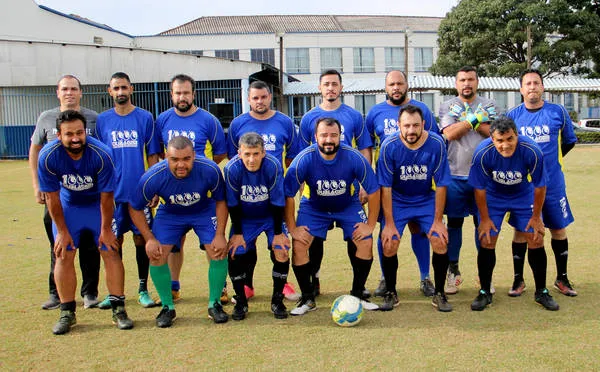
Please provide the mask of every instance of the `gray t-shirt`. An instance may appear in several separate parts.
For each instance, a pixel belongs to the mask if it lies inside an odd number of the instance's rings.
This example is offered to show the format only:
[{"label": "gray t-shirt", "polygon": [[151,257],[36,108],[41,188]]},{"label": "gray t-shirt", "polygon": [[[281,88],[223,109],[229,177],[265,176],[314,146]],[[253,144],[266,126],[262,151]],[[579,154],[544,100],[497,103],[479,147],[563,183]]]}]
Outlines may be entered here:
[{"label": "gray t-shirt", "polygon": [[[57,139],[56,119],[60,113],[60,106],[52,109],[42,112],[38,118],[34,132],[31,138],[31,142],[36,145],[42,146],[47,143]],[[98,114],[94,111],[80,106],[80,111],[86,119],[86,131],[87,135],[95,136],[96,121]]]},{"label": "gray t-shirt", "polygon": [[[477,132],[472,130],[460,138],[448,142],[448,159],[452,176],[461,177],[468,177],[474,151],[477,145],[485,138]],[[466,120],[466,109],[465,104],[459,97],[455,97],[441,104],[439,112],[440,124],[440,128],[443,133],[443,129],[455,123]],[[490,121],[494,120],[497,116],[495,101],[481,96],[476,96],[474,101],[469,105],[474,112],[480,104],[489,114]]]}]

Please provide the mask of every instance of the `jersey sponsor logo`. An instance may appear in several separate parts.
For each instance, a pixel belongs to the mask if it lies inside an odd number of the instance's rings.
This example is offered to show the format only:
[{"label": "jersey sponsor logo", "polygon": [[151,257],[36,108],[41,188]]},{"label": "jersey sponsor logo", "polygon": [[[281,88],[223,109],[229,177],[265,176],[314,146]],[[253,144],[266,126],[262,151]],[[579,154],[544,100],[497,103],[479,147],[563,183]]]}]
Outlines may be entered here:
[{"label": "jersey sponsor logo", "polygon": [[94,187],[94,183],[91,176],[82,176],[75,174],[68,174],[62,176],[62,185],[67,189],[73,191],[82,191],[90,189]]},{"label": "jersey sponsor logo", "polygon": [[168,198],[172,205],[173,204],[178,205],[186,207],[198,203],[201,199],[201,195],[197,191],[192,193],[186,193],[170,195]]},{"label": "jersey sponsor logo", "polygon": [[550,127],[546,124],[542,124],[544,125],[526,126],[520,128],[521,134],[527,136],[533,140],[537,143],[543,143],[550,142]]},{"label": "jersey sponsor logo", "polygon": [[398,127],[397,122],[395,119],[384,119],[384,135],[387,136],[395,133],[398,131]]},{"label": "jersey sponsor logo", "polygon": [[561,209],[561,212],[564,219],[567,219],[569,215],[567,208],[567,202],[566,197],[562,197],[559,201]]},{"label": "jersey sponsor logo", "polygon": [[263,133],[262,136],[264,143],[264,149],[267,151],[275,151],[276,149],[277,138],[275,134],[271,133]]},{"label": "jersey sponsor logo", "polygon": [[341,131],[340,138],[340,142],[344,142],[345,140],[345,129],[344,125],[341,125]]},{"label": "jersey sponsor logo", "polygon": [[362,223],[367,223],[368,219],[367,220],[367,216],[364,210],[360,210],[358,213],[360,219]]},{"label": "jersey sponsor logo", "polygon": [[269,199],[269,196],[267,187],[263,185],[241,185],[241,193],[240,197],[241,201],[251,203],[256,203],[265,201]]},{"label": "jersey sponsor logo", "polygon": [[315,183],[317,183],[317,195],[322,196],[337,196],[345,194],[347,191],[347,186],[346,181],[342,179],[343,180],[319,180]]},{"label": "jersey sponsor logo", "polygon": [[180,136],[186,137],[192,141],[195,141],[196,137],[196,135],[194,131],[178,130],[168,130],[168,140],[170,141],[172,138]]},{"label": "jersey sponsor logo", "polygon": [[401,181],[420,180],[426,180],[428,173],[428,169],[427,165],[422,165],[412,164],[414,165],[402,166],[399,167],[400,173],[399,177]]},{"label": "jersey sponsor logo", "polygon": [[518,171],[493,171],[492,174],[493,180],[498,183],[505,185],[513,185],[521,183],[523,179],[522,173]]},{"label": "jersey sponsor logo", "polygon": [[137,130],[120,130],[111,132],[112,148],[116,149],[119,148],[138,148],[138,134]]}]

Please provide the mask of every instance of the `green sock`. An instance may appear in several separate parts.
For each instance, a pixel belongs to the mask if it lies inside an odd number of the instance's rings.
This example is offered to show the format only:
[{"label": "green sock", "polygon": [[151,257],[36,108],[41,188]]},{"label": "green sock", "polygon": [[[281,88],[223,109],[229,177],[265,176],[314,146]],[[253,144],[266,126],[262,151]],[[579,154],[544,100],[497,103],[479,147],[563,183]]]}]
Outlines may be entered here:
[{"label": "green sock", "polygon": [[226,279],[228,267],[228,262],[226,258],[221,260],[211,260],[209,266],[208,274],[209,290],[209,308],[212,308],[214,303],[217,302],[220,304],[220,299],[223,288],[223,284]]},{"label": "green sock", "polygon": [[165,264],[161,266],[156,266],[150,265],[150,274],[163,306],[167,306],[170,310],[174,309],[174,305],[171,290],[171,274],[169,269],[168,264]]}]

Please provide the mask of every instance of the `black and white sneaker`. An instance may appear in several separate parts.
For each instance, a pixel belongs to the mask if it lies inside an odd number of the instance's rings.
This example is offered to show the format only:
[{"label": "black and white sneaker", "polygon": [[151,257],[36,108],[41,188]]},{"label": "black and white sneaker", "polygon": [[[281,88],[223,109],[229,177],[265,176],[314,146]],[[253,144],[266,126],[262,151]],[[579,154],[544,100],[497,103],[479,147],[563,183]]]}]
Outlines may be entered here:
[{"label": "black and white sneaker", "polygon": [[175,309],[170,310],[167,306],[164,306],[156,318],[156,323],[158,327],[163,328],[171,327],[173,323],[176,318],[176,313]]},{"label": "black and white sneaker", "polygon": [[535,296],[535,302],[542,306],[546,309],[551,311],[555,311],[559,310],[559,306],[549,293],[549,292],[545,287],[544,289],[540,291],[536,291]]},{"label": "black and white sneaker", "polygon": [[492,303],[492,294],[487,292],[483,290],[480,290],[478,295],[471,305],[471,309],[474,311],[481,311],[485,309],[486,307]]},{"label": "black and white sneaker", "polygon": [[398,306],[399,304],[397,293],[389,291],[385,293],[383,303],[380,307],[379,305],[379,310],[384,311],[389,311],[393,310],[393,308]]},{"label": "black and white sneaker", "polygon": [[303,315],[311,311],[313,311],[317,309],[315,301],[311,298],[306,298],[303,296],[298,302],[295,308],[290,311],[290,315],[296,316]]},{"label": "black and white sneaker", "polygon": [[213,320],[214,322],[218,324],[227,322],[229,318],[228,314],[224,311],[222,306],[220,303],[216,302],[213,305],[213,307],[208,309],[208,314],[209,318]]},{"label": "black and white sneaker", "polygon": [[233,320],[237,320],[237,321],[245,319],[248,312],[248,307],[247,302],[240,301],[238,300],[235,304],[233,311],[231,316]]}]

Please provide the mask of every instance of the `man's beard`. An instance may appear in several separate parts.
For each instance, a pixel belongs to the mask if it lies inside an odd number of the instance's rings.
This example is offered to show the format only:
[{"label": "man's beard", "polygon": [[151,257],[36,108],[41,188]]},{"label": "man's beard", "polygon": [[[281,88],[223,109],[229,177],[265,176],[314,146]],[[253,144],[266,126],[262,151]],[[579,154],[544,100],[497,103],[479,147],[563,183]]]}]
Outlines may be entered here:
[{"label": "man's beard", "polygon": [[401,105],[405,100],[407,96],[407,93],[405,93],[398,99],[394,99],[393,97],[389,96],[388,97],[390,101],[393,104],[397,106]]},{"label": "man's beard", "polygon": [[[184,101],[180,101],[176,106],[177,109],[182,112],[186,112],[190,110],[192,106],[192,104]],[[180,106],[183,104],[185,106]]]},{"label": "man's beard", "polygon": [[[320,151],[324,154],[327,155],[332,155],[336,153],[339,149],[340,147],[339,143],[338,145],[336,145],[332,143],[326,143],[322,145],[324,146],[318,146]],[[333,146],[333,149],[331,150],[325,150],[325,146]]]}]

